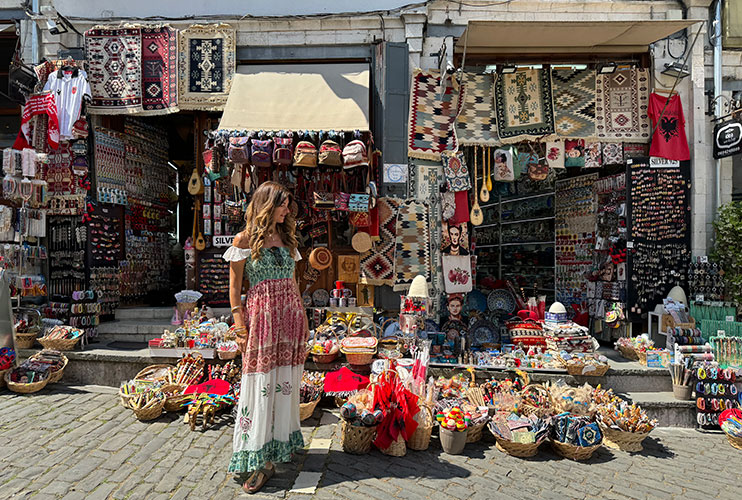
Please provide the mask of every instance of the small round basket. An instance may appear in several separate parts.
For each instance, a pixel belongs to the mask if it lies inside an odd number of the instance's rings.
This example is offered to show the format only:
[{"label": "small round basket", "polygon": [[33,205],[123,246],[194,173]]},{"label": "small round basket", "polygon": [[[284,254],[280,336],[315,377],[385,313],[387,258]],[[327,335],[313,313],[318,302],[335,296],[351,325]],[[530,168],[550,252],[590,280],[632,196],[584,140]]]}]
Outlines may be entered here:
[{"label": "small round basket", "polygon": [[300,403],[300,420],[303,421],[309,418],[313,415],[315,409],[321,398],[319,398],[311,402],[305,403]]},{"label": "small round basket", "polygon": [[636,433],[619,430],[608,427],[601,422],[599,425],[604,438],[603,444],[610,448],[632,453],[641,452],[643,449],[642,442],[650,433]]},{"label": "small round basket", "polygon": [[[544,386],[540,384],[530,384],[522,389],[521,394],[523,398],[519,410],[521,414],[526,416],[535,415],[540,418],[545,418],[552,415],[553,411],[551,405],[550,395],[548,389]],[[544,398],[546,402],[546,406],[536,406],[526,398],[530,394],[534,394]]]},{"label": "small round basket", "polygon": [[217,354],[219,359],[222,360],[231,360],[235,359],[239,355],[239,351],[223,351],[217,350]]},{"label": "small round basket", "polygon": [[132,401],[135,394],[124,394],[120,389],[118,394],[120,401],[123,407],[127,409],[132,409]]},{"label": "small round basket", "polygon": [[[59,370],[52,372],[49,377],[49,383],[55,383],[59,382],[62,378],[65,369],[69,362],[68,357],[61,355],[64,364]],[[36,356],[35,354],[32,358]]]},{"label": "small round basket", "polygon": [[486,425],[486,420],[485,422],[472,426],[467,429],[467,433],[466,442],[467,444],[471,443],[475,443],[481,440],[483,434],[483,430]]},{"label": "small round basket", "polygon": [[726,434],[728,441],[732,447],[736,448],[737,449],[742,450],[742,437],[736,437],[729,434]]},{"label": "small round basket", "polygon": [[159,402],[147,408],[141,409],[133,409],[136,418],[141,421],[148,421],[153,420],[157,418],[162,414],[165,403],[164,399]]},{"label": "small round basket", "polygon": [[400,433],[395,441],[392,442],[389,447],[383,449],[379,448],[382,453],[389,456],[401,457],[406,455],[407,446]]},{"label": "small round basket", "polygon": [[182,405],[191,398],[191,395],[185,395],[181,393],[188,387],[186,384],[169,384],[162,387],[159,391],[165,396],[164,411],[171,412],[177,412],[186,408]]},{"label": "small round basket", "polygon": [[[320,364],[328,364],[333,362],[339,356],[340,352],[340,343],[338,338],[334,331],[330,330],[329,331],[335,338],[335,342],[331,348],[329,353],[312,353],[312,356],[315,363]],[[315,330],[315,335],[313,339],[313,343],[318,341],[317,336],[321,333],[319,330]]]},{"label": "small round basket", "polygon": [[352,425],[346,421],[343,421],[341,429],[342,434],[341,441],[342,447],[344,452],[352,454],[366,454],[370,452],[372,443],[376,435],[376,426],[366,427],[368,426],[356,426]]},{"label": "small round basket", "polygon": [[174,366],[166,364],[157,364],[148,366],[141,370],[134,378],[136,380],[165,381],[167,377],[168,372],[176,370]]},{"label": "small round basket", "polygon": [[49,382],[49,376],[39,381],[30,383],[18,383],[10,380],[10,376],[11,370],[7,370],[4,376],[4,380],[7,388],[13,392],[25,394],[28,394],[37,392],[44,388]]},{"label": "small round basket", "polygon": [[578,364],[564,364],[568,374],[572,376],[586,376],[597,377],[604,376],[610,367],[610,366],[606,364],[596,365],[593,370],[584,371],[586,364]]},{"label": "small round basket", "polygon": [[637,361],[639,358],[636,351],[631,347],[624,346],[620,345],[617,345],[617,348],[623,357],[627,359]]},{"label": "small round basket", "polygon": [[38,338],[38,342],[46,349],[61,351],[70,351],[74,349],[79,340],[80,340],[81,336],[76,337],[71,339],[51,339],[46,337]]},{"label": "small round basket", "polygon": [[428,449],[430,443],[434,421],[432,411],[428,406],[422,405],[420,411],[421,415],[418,420],[418,426],[415,431],[407,442],[407,447],[413,450],[422,451]]},{"label": "small round basket", "polygon": [[565,458],[576,461],[584,461],[589,460],[596,451],[602,446],[602,442],[596,445],[587,447],[577,446],[552,440],[551,442],[555,452],[559,455]]},{"label": "small round basket", "polygon": [[15,344],[18,349],[28,349],[32,348],[36,341],[38,333],[34,332],[35,333],[15,333]]},{"label": "small round basket", "polygon": [[515,457],[523,458],[532,457],[536,455],[541,442],[533,443],[519,443],[503,439],[498,436],[495,436],[497,449],[502,452]]}]

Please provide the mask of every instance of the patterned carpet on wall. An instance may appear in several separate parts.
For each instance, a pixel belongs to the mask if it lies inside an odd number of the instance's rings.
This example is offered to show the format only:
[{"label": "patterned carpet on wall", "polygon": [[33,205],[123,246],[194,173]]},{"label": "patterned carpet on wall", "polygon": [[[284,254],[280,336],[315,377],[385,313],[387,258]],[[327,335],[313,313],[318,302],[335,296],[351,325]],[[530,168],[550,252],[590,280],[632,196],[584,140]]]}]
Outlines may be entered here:
[{"label": "patterned carpet on wall", "polygon": [[596,72],[592,69],[577,70],[573,69],[552,69],[552,86],[555,120],[555,130],[557,135],[567,138],[592,138],[595,134],[595,98]]},{"label": "patterned carpet on wall", "polygon": [[178,111],[177,96],[177,31],[167,26],[159,27],[142,27],[142,82],[144,115],[152,115],[173,113]]},{"label": "patterned carpet on wall", "polygon": [[423,275],[430,282],[431,261],[430,255],[429,207],[426,202],[409,199],[400,204],[397,216],[395,254],[395,272],[394,291],[407,291],[416,275]]},{"label": "patterned carpet on wall", "polygon": [[373,249],[361,255],[360,271],[360,283],[372,285],[393,285],[395,277],[394,270],[395,256],[397,209],[402,200],[395,198],[379,198],[377,204],[379,215],[379,234],[380,240],[376,242]]},{"label": "patterned carpet on wall", "polygon": [[598,75],[596,86],[596,137],[600,139],[640,142],[650,142],[651,124],[648,116],[649,84],[649,72],[645,69],[630,68],[625,70],[618,70],[612,74]]},{"label": "patterned carpet on wall", "polygon": [[441,79],[438,71],[425,71],[418,69],[413,73],[411,90],[408,129],[408,155],[413,158],[419,158],[439,161],[441,152],[446,151],[454,151],[458,148],[454,124],[456,119],[458,94],[450,84],[450,79],[446,79],[445,87],[441,90]]},{"label": "patterned carpet on wall", "polygon": [[236,50],[234,29],[229,25],[221,24],[219,25],[193,25],[179,32],[178,37],[178,99],[180,109],[192,109],[221,111],[228,97],[235,71]]},{"label": "patterned carpet on wall", "polygon": [[88,65],[88,79],[91,90],[92,100],[87,109],[91,114],[115,114],[138,113],[142,111],[142,63],[141,28],[93,28],[85,33],[85,48]]},{"label": "patterned carpet on wall", "polygon": [[521,69],[514,73],[499,75],[495,87],[495,106],[497,114],[497,125],[500,138],[502,143],[511,143],[526,140],[537,140],[547,138],[555,133],[554,116],[550,72],[539,69]]},{"label": "patterned carpet on wall", "polygon": [[483,75],[470,73],[465,73],[463,81],[463,104],[456,121],[456,135],[460,145],[479,145],[496,146],[498,142],[497,128],[494,104],[494,82],[492,73]]}]

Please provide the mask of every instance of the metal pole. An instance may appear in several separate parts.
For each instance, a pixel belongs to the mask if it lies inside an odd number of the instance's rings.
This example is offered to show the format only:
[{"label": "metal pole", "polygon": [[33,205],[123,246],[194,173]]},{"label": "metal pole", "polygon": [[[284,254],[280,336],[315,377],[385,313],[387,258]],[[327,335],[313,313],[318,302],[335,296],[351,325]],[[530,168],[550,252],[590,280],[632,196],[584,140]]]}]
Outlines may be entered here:
[{"label": "metal pole", "polygon": [[[31,19],[30,23],[31,29],[32,53],[32,58],[31,65],[35,65],[39,63],[40,59],[39,55],[40,53],[40,49],[39,44],[40,40],[39,31],[37,23],[35,19]],[[36,17],[39,13],[39,8],[40,0],[32,0],[32,12]]]},{"label": "metal pole", "polygon": [[[713,27],[714,31],[713,44],[713,71],[714,93],[715,98],[722,95],[722,49],[721,0],[716,0]],[[715,183],[714,206],[714,219],[721,205],[722,196],[721,195],[721,160],[715,160]],[[717,118],[722,117],[723,113],[721,102],[714,106],[715,116]]]}]

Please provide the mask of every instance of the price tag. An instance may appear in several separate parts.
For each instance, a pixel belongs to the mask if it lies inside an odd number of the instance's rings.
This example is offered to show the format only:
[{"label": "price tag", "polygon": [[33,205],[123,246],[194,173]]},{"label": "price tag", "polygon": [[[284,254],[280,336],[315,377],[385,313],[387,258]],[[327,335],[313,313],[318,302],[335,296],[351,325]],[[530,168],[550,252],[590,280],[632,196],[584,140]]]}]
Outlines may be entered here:
[{"label": "price tag", "polygon": [[626,247],[629,249],[633,249],[634,247],[634,242],[632,241],[627,241],[626,243]]},{"label": "price tag", "polygon": [[731,315],[727,316],[726,317],[726,321],[729,322],[734,322],[735,320],[735,316]]},{"label": "price tag", "polygon": [[697,294],[696,297],[696,302],[704,302],[704,295],[702,294]]},{"label": "price tag", "polygon": [[710,261],[708,261],[708,256],[701,256],[700,261],[701,259],[701,263],[706,264]]},{"label": "price tag", "polygon": [[720,337],[726,337],[726,332],[723,330],[717,330],[717,336]]}]

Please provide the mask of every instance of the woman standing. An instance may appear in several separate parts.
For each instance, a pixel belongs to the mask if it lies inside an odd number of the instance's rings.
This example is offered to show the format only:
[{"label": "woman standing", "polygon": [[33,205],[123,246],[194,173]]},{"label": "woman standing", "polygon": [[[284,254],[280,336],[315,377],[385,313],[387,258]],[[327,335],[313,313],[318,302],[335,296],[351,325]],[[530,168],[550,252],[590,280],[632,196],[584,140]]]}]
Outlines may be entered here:
[{"label": "woman standing", "polygon": [[[305,311],[294,277],[295,261],[300,259],[295,232],[295,220],[289,208],[292,196],[286,188],[276,182],[265,182],[255,191],[246,212],[246,229],[235,237],[233,244],[222,257],[230,263],[230,300],[237,338],[243,355],[241,391],[233,440],[233,455],[229,465],[229,473],[252,473],[243,486],[248,493],[256,493],[275,472],[274,463],[289,462],[293,453],[304,446],[299,417],[300,386],[305,358],[308,332]],[[244,276],[249,282],[246,304],[240,303]]]}]

